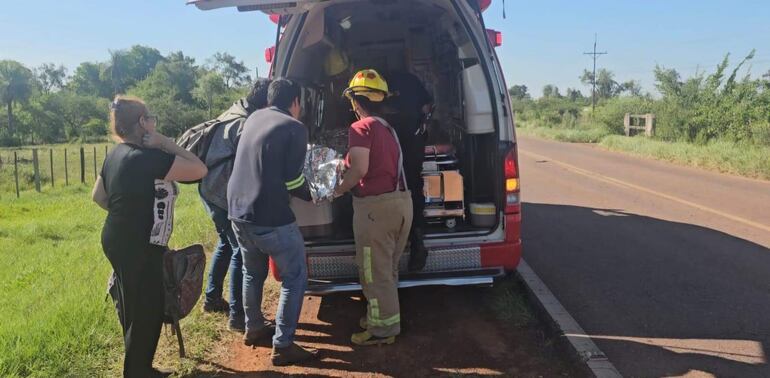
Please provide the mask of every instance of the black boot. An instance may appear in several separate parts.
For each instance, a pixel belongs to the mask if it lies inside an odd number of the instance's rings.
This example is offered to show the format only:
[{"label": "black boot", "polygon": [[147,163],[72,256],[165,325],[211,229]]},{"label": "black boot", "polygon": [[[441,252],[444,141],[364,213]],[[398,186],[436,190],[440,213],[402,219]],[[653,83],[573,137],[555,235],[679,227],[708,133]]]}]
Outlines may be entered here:
[{"label": "black boot", "polygon": [[427,261],[428,251],[423,242],[423,234],[421,229],[417,228],[412,230],[410,246],[410,256],[408,266],[409,272],[418,272],[424,269]]}]

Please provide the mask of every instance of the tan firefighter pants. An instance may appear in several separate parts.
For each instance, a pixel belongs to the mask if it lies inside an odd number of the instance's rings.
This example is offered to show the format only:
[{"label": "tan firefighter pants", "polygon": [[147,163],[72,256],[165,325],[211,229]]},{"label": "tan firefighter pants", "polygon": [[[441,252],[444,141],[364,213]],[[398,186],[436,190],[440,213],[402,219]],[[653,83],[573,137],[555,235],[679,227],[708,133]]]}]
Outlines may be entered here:
[{"label": "tan firefighter pants", "polygon": [[380,337],[394,336],[400,334],[400,312],[398,290],[399,261],[407,243],[413,216],[411,195],[409,191],[397,192],[362,198],[354,198],[353,203],[354,212],[353,225],[356,248],[356,261],[359,272],[359,279],[368,302],[367,313],[368,331],[373,335]]}]

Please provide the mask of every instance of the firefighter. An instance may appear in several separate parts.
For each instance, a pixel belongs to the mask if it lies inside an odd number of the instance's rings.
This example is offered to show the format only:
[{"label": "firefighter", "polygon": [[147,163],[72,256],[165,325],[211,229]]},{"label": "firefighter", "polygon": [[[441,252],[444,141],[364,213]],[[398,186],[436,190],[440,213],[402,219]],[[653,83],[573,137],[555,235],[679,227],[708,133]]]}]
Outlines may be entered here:
[{"label": "firefighter", "polygon": [[423,189],[422,169],[425,153],[427,124],[429,120],[432,109],[433,98],[423,85],[418,77],[408,72],[397,72],[390,72],[387,77],[389,88],[394,95],[387,99],[387,103],[390,113],[387,117],[391,122],[397,133],[400,141],[404,158],[404,166],[407,182],[411,190],[413,207],[413,222],[410,234],[410,251],[408,269],[412,272],[422,271],[426,264],[428,252],[424,245],[423,236],[425,199]]},{"label": "firefighter", "polygon": [[361,319],[360,325],[365,331],[351,335],[351,342],[357,345],[392,344],[400,331],[400,311],[398,293],[398,271],[399,261],[407,243],[412,220],[412,202],[403,167],[403,158],[397,133],[380,115],[383,103],[389,92],[386,81],[374,70],[364,70],[355,74],[344,94],[351,102],[353,110],[359,120],[351,125],[349,132],[349,150],[346,162],[347,170],[334,194],[339,196],[349,191],[353,192],[353,228],[360,282],[368,303],[366,317]]}]

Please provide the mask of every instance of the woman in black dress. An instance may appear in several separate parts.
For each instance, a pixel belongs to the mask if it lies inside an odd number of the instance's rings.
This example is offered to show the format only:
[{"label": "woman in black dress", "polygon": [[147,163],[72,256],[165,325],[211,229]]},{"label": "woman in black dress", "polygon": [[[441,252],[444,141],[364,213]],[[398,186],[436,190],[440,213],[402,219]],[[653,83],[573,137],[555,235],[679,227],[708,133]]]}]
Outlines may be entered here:
[{"label": "woman in black dress", "polygon": [[123,327],[125,354],[123,376],[128,377],[151,377],[168,375],[153,368],[152,364],[162,325],[164,310],[162,255],[171,233],[172,209],[176,188],[174,181],[195,181],[206,175],[206,167],[195,155],[181,148],[171,139],[158,133],[156,129],[157,118],[149,113],[147,106],[138,98],[118,96],[111,105],[111,126],[114,138],[119,142],[107,157],[93,189],[92,199],[108,212],[102,233],[102,244],[104,252],[116,273],[122,311],[120,315]]}]

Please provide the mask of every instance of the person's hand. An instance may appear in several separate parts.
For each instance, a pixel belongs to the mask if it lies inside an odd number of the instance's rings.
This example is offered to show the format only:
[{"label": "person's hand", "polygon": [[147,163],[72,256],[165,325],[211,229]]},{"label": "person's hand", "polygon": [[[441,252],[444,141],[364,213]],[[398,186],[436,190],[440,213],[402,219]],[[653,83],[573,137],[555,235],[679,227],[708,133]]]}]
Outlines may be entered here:
[{"label": "person's hand", "polygon": [[144,135],[142,139],[142,143],[143,147],[163,150],[167,149],[165,147],[170,140],[169,138],[157,132],[149,132]]}]

